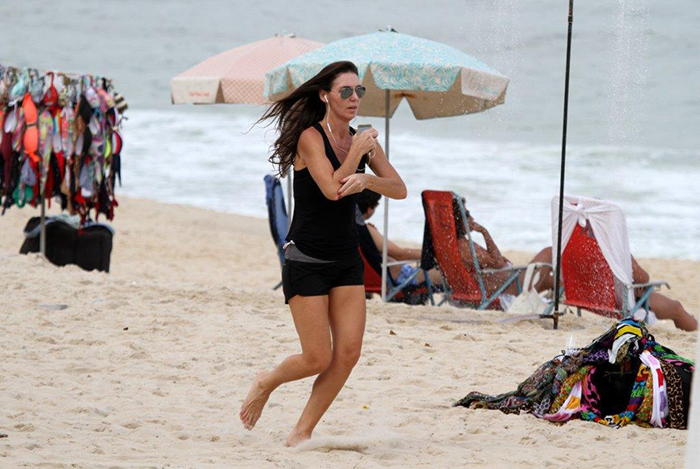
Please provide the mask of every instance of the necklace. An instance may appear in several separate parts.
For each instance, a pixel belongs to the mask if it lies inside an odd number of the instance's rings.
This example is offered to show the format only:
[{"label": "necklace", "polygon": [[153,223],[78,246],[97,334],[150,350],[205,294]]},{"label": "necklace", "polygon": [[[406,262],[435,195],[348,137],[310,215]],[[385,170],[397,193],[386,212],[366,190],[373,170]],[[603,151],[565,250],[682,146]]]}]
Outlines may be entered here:
[{"label": "necklace", "polygon": [[326,120],[326,124],[328,128],[330,134],[333,140],[333,141],[338,149],[343,152],[347,155],[349,151],[349,147],[348,150],[343,149],[338,143],[333,134],[330,124],[328,120]]}]

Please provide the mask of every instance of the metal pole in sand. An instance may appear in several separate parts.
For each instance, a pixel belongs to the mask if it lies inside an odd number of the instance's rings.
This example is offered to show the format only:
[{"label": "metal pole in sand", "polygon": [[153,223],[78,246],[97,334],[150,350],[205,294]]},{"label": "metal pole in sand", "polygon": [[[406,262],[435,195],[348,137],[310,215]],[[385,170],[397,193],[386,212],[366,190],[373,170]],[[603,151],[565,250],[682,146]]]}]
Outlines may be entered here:
[{"label": "metal pole in sand", "polygon": [[[387,282],[388,274],[387,270],[388,252],[388,225],[389,203],[388,197],[384,197],[384,223],[383,236],[384,240],[382,248],[382,276],[381,293],[383,301],[387,301]],[[384,149],[387,161],[389,160],[389,145],[390,123],[390,90],[386,89],[385,92],[385,145]]]},{"label": "metal pole in sand", "polygon": [[565,88],[563,120],[562,149],[559,198],[558,217],[557,243],[554,286],[554,309],[553,313],[554,329],[558,329],[558,318],[561,314],[559,310],[560,273],[561,267],[562,222],[563,212],[565,172],[567,132],[570,64],[572,36],[573,16],[573,6],[574,0],[569,0],[568,27],[568,31],[566,61]]}]

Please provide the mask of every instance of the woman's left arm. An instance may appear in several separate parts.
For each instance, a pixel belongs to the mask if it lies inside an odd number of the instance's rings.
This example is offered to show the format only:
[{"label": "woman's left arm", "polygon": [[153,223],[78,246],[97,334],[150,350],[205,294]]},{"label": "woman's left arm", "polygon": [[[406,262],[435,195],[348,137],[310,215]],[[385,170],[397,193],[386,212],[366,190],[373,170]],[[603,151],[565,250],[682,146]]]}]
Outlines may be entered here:
[{"label": "woman's left arm", "polygon": [[380,194],[393,199],[405,199],[407,196],[407,190],[403,181],[398,173],[387,159],[381,145],[377,143],[375,149],[375,155],[369,160],[369,165],[375,175],[358,173],[350,175],[340,181],[342,185],[339,191],[340,197],[360,192],[365,189],[369,189]]}]

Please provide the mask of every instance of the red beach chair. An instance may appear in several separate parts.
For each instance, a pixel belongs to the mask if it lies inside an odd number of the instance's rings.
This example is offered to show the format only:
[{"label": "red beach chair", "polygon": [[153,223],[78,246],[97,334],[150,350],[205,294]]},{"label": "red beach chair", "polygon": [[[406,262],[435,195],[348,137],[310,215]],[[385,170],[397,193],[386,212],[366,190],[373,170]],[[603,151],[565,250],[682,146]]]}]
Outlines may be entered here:
[{"label": "red beach chair", "polygon": [[[663,285],[670,288],[666,281],[658,281],[641,284],[623,285],[619,281],[616,293],[616,280],[601,250],[591,226],[588,222],[584,228],[577,224],[562,254],[562,279],[564,279],[564,298],[561,302],[566,305],[576,307],[580,316],[580,309],[584,309],[603,316],[618,319],[632,316],[640,308],[644,308],[648,315],[649,310],[648,299],[652,292]],[[643,287],[644,293],[634,305],[628,305],[628,291]]]},{"label": "red beach chair", "polygon": [[[565,293],[561,303],[570,306],[576,307],[579,314],[582,308],[599,315],[619,319],[631,317],[642,308],[647,312],[644,320],[648,320],[649,308],[648,300],[652,292],[663,286],[670,287],[666,281],[657,281],[640,284],[633,283],[631,256],[624,213],[620,207],[606,200],[574,196],[566,196],[564,202],[564,215],[563,234],[566,241],[566,233],[570,233],[570,237],[563,247],[561,259],[561,278],[563,285],[558,294]],[[556,242],[558,219],[558,196],[552,199],[553,242]],[[637,301],[633,292],[643,290],[642,294]],[[596,235],[595,230],[600,230],[600,240]]]},{"label": "red beach chair", "polygon": [[618,319],[622,318],[616,297],[613,275],[588,224],[585,229],[577,225],[562,255],[562,277],[567,279],[564,288],[566,300],[564,304],[588,310],[600,315]]},{"label": "red beach chair", "polygon": [[[426,271],[436,266],[442,271],[445,283],[444,288],[445,297],[441,303],[448,301],[453,304],[471,306],[481,309],[501,309],[499,297],[514,281],[520,290],[518,275],[526,266],[511,267],[496,270],[490,269],[483,270],[480,268],[471,234],[467,224],[467,212],[459,196],[453,192],[428,190],[421,193],[426,220],[421,268]],[[506,270],[512,273],[492,296],[488,296],[484,286],[483,274]],[[462,262],[457,238],[467,236],[474,263],[470,269]]]}]

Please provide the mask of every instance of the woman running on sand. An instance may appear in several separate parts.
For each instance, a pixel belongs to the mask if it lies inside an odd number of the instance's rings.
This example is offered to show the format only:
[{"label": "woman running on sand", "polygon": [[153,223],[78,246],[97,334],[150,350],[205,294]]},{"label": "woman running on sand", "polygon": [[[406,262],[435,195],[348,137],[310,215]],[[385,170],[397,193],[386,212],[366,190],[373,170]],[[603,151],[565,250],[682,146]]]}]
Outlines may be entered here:
[{"label": "woman running on sand", "polygon": [[[367,188],[393,199],[404,199],[407,193],[402,179],[390,164],[377,140],[378,132],[372,128],[358,134],[348,125],[355,117],[365,89],[360,83],[356,66],[350,62],[337,62],[329,65],[285,98],[272,105],[260,120],[272,119],[280,133],[269,161],[278,166],[280,175],[294,169],[294,217],[288,234],[283,273],[283,288],[301,344],[301,353],[289,356],[274,369],[256,376],[240,410],[240,418],[246,430],[254,427],[271,393],[283,383],[317,375],[310,397],[296,425],[286,440],[287,446],[294,446],[310,438],[315,427],[344,385],[360,356],[365,325],[365,300],[363,262],[359,254],[355,218],[356,194]],[[365,174],[365,166],[369,166],[376,175]]]}]

